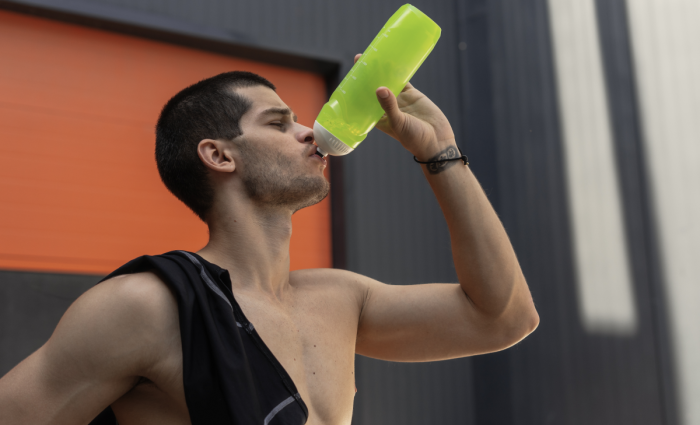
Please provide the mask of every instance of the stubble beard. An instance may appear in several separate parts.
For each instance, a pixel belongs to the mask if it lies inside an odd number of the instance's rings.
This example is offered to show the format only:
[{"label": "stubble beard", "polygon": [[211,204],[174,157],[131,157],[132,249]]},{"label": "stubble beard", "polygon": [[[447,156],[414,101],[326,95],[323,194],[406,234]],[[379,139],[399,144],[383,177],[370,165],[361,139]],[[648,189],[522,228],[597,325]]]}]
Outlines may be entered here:
[{"label": "stubble beard", "polygon": [[279,152],[273,152],[264,155],[245,141],[240,145],[240,149],[246,169],[243,178],[244,187],[249,197],[258,203],[276,208],[286,208],[291,209],[293,213],[304,208],[320,202],[328,195],[330,186],[328,181],[321,175],[306,175],[288,159]]}]

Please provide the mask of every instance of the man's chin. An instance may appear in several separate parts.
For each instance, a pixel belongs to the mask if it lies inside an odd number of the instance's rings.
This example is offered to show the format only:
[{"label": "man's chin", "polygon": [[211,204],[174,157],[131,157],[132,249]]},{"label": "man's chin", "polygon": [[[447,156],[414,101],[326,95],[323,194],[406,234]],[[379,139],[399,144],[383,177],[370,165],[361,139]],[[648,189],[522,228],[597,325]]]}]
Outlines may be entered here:
[{"label": "man's chin", "polygon": [[[314,187],[308,186],[304,186],[304,189],[308,189],[307,193],[298,192],[298,202],[293,208],[293,213],[307,207],[312,206],[320,202],[328,196],[330,189],[330,184],[325,178],[321,177],[322,182],[318,180],[318,185]],[[302,195],[306,194],[306,196]]]}]

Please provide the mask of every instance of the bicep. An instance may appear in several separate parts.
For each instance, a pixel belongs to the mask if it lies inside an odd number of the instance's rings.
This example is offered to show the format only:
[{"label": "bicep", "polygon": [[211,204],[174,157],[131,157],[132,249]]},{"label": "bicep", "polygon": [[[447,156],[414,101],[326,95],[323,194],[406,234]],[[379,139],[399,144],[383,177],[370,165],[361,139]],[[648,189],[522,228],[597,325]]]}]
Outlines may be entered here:
[{"label": "bicep", "polygon": [[502,336],[502,329],[477,311],[459,284],[386,285],[370,279],[366,282],[367,294],[358,329],[356,352],[366,356],[385,360],[413,362],[443,360],[490,352],[505,348]]},{"label": "bicep", "polygon": [[102,410],[129,390],[136,382],[140,373],[147,367],[148,360],[138,345],[146,336],[148,326],[142,326],[144,307],[137,294],[129,293],[130,288],[105,282],[90,290],[76,301],[64,315],[47,343],[4,376],[0,381],[0,424],[61,424],[88,423]]}]

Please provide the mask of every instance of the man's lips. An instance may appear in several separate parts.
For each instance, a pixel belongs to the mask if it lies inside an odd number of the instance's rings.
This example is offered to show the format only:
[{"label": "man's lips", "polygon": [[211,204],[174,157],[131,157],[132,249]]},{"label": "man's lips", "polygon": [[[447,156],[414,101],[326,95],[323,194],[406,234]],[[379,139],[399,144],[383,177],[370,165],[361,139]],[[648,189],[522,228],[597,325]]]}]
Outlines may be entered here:
[{"label": "man's lips", "polygon": [[322,162],[326,167],[327,165],[327,161],[325,157],[318,152],[315,145],[312,145],[312,149],[308,154],[309,157],[312,157],[318,160],[322,161]]},{"label": "man's lips", "polygon": [[315,160],[321,161],[325,167],[326,165],[327,167],[327,162],[326,158],[325,158],[321,156],[311,155],[311,157]]},{"label": "man's lips", "polygon": [[309,152],[308,150],[307,156],[311,156],[316,155],[322,158],[324,158],[324,157],[317,149],[316,145],[311,145],[310,148]]}]

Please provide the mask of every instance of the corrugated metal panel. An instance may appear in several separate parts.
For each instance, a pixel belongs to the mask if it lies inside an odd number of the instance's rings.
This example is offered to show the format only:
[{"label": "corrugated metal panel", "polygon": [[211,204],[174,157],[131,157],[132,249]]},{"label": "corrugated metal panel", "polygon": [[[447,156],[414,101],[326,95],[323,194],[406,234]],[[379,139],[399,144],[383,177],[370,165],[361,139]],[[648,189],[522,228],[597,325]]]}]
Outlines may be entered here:
[{"label": "corrugated metal panel", "polygon": [[374,425],[393,424],[474,424],[473,394],[470,379],[470,363],[462,359],[429,363],[396,363],[379,361],[358,357],[357,368],[357,391],[353,424],[370,424]]},{"label": "corrugated metal panel", "polygon": [[651,318],[653,328],[643,330],[652,341],[655,348],[656,373],[661,413],[661,423],[672,425],[677,423],[677,403],[675,393],[668,316],[665,300],[666,296],[661,275],[656,228],[652,218],[647,161],[644,156],[642,132],[635,82],[635,70],[633,65],[626,4],[625,0],[596,0],[596,7],[608,96],[608,104],[613,129],[619,177],[621,185],[626,229],[640,313]]},{"label": "corrugated metal panel", "polygon": [[[639,315],[638,334],[626,338],[589,334],[583,327],[579,318],[567,191],[567,179],[558,110],[556,82],[547,1],[533,0],[524,2],[497,1],[490,3],[491,68],[493,72],[494,110],[498,157],[500,212],[530,284],[541,319],[539,330],[518,346],[501,354],[475,359],[476,389],[484,387],[511,413],[505,416],[494,413],[493,404],[482,410],[477,394],[477,421],[481,424],[592,424],[657,424],[663,422],[658,366],[647,264],[649,258],[643,246],[649,231],[639,219],[633,229],[625,222],[625,236],[628,246],[638,245],[630,253],[636,306]],[[638,195],[624,196],[623,216],[635,216],[645,206],[639,195],[641,181],[638,175],[634,180],[620,178],[621,189]],[[601,31],[601,45],[614,47],[616,55],[629,55],[624,40],[605,40]],[[635,126],[634,116],[622,117],[615,108],[610,107],[612,124],[617,135],[618,119],[626,126]],[[490,386],[489,376],[498,376],[504,369],[508,374],[496,387]],[[623,173],[639,172],[637,158],[631,158]],[[617,19],[606,23],[625,27],[624,12]],[[606,88],[617,83],[606,70]],[[498,388],[509,384],[510,388],[499,398]],[[621,148],[615,138],[614,148],[617,155]],[[615,31],[607,31],[604,37],[616,35]],[[622,148],[630,149],[628,138]],[[628,95],[622,102],[634,101]]]},{"label": "corrugated metal panel", "polygon": [[696,307],[700,295],[700,226],[697,221],[700,216],[700,105],[700,50],[697,45],[700,40],[700,3],[696,0],[634,0],[626,2],[629,11],[630,31],[637,74],[637,82],[644,135],[644,146],[649,170],[655,216],[663,265],[663,277],[668,295],[668,310],[670,315],[679,405],[679,424],[689,425],[700,423],[700,337],[700,310]]}]

